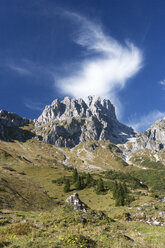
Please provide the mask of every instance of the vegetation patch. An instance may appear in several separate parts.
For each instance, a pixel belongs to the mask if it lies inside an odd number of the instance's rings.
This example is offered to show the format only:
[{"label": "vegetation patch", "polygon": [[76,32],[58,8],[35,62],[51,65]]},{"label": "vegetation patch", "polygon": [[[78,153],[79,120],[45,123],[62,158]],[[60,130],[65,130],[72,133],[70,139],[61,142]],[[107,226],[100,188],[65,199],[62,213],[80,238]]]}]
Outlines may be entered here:
[{"label": "vegetation patch", "polygon": [[153,193],[157,193],[164,196],[165,188],[165,172],[163,169],[162,171],[158,170],[154,170],[150,169],[151,170],[146,170],[132,171],[131,174],[132,176],[137,178],[144,183],[148,185]]},{"label": "vegetation patch", "polygon": [[129,173],[125,173],[120,171],[110,170],[102,173],[106,179],[113,180],[118,180],[122,182],[126,182],[129,183],[129,186],[134,189],[141,188],[148,188],[145,185],[140,183],[140,179],[137,177],[136,177]]},{"label": "vegetation patch", "polygon": [[66,246],[67,247],[68,247],[75,248],[73,247],[90,248],[97,247],[97,243],[93,240],[90,238],[86,236],[80,235],[70,235],[68,236],[63,238],[62,236],[60,239]]},{"label": "vegetation patch", "polygon": [[159,161],[152,161],[147,158],[140,164],[143,166],[148,168],[159,169],[163,169],[164,167],[164,165]]},{"label": "vegetation patch", "polygon": [[31,223],[15,223],[17,224],[12,224],[7,227],[5,231],[10,234],[15,235],[27,235],[32,232],[34,225]]}]

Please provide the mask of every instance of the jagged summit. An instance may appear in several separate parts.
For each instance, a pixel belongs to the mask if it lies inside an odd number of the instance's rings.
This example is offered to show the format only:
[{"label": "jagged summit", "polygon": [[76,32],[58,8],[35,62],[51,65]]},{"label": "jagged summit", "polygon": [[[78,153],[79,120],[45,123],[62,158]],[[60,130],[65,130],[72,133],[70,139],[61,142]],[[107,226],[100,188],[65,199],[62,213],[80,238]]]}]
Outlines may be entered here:
[{"label": "jagged summit", "polygon": [[114,107],[108,99],[101,100],[101,98],[97,96],[89,96],[83,99],[82,98],[76,99],[71,99],[69,96],[65,97],[63,101],[60,101],[57,99],[54,100],[51,105],[46,106],[43,112],[40,116],[36,122],[37,125],[44,124],[49,122],[53,120],[64,120],[68,118],[78,117],[83,118],[87,118],[91,116],[96,116],[100,119],[110,118],[116,120],[115,109]]},{"label": "jagged summit", "polygon": [[122,124],[116,119],[115,109],[110,100],[106,99],[102,99],[96,96],[89,96],[85,98],[73,99],[66,97],[61,101],[57,99],[54,100],[51,105],[46,106],[43,112],[35,122],[37,134],[40,134],[47,143],[55,144],[59,146],[63,146],[72,147],[89,139],[94,140],[109,140],[116,144],[121,143],[125,143],[128,138],[134,136],[134,132],[133,129]]}]

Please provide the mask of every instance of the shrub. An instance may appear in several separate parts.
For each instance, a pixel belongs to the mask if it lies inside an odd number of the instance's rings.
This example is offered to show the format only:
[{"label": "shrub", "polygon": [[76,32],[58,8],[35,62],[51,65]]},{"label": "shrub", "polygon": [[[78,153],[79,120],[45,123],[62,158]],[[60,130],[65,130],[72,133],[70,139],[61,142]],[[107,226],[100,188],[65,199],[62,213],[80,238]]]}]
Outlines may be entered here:
[{"label": "shrub", "polygon": [[76,247],[87,248],[91,248],[96,247],[96,242],[88,237],[82,236],[84,235],[69,235],[69,236],[62,238],[60,238],[61,241],[66,244],[66,247]]}]

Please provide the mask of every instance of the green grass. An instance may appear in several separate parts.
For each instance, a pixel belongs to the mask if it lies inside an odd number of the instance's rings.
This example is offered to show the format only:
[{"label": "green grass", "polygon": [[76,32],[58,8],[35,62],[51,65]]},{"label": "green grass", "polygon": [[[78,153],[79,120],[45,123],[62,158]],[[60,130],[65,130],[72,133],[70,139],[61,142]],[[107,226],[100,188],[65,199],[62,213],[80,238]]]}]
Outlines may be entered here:
[{"label": "green grass", "polygon": [[[64,206],[57,206],[54,210],[47,212],[20,212],[4,211],[0,214],[9,217],[12,223],[0,227],[0,240],[1,248],[3,243],[8,243],[8,247],[25,247],[29,248],[50,247],[82,247],[86,248],[95,247],[103,248],[114,247],[137,247],[141,248],[158,247],[163,248],[165,240],[164,235],[165,227],[155,227],[135,221],[116,220],[114,223],[110,218],[109,222],[105,219],[101,220],[73,210]],[[87,218],[88,220],[87,224],[82,224],[81,218]]]},{"label": "green grass", "polygon": [[[165,171],[160,164],[152,163],[152,167],[147,170],[143,170],[135,168],[123,163],[121,152],[117,147],[106,141],[91,141],[81,144],[70,150],[66,148],[61,149],[34,139],[30,139],[25,142],[20,142],[16,140],[12,142],[0,142],[0,247],[25,248],[39,248],[51,247],[49,248],[68,247],[72,248],[76,247],[88,248],[92,247],[105,248],[126,248],[131,247],[161,248],[165,248],[165,239],[164,235],[165,227],[156,227],[146,224],[144,218],[140,217],[143,211],[148,219],[150,217],[155,217],[165,223],[165,217],[159,217],[159,211],[164,211],[164,205],[157,199],[152,197],[152,192],[164,195],[165,189],[164,183],[165,179]],[[73,167],[77,168],[80,175],[86,177],[85,172],[90,172],[95,180],[102,178],[105,186],[105,193],[97,195],[95,186],[85,188],[77,191],[72,183],[70,192],[64,193],[64,185],[61,179],[64,177],[72,180]],[[118,182],[126,183],[129,190],[129,194],[136,198],[129,206],[116,207],[112,194],[113,185],[115,180]],[[91,215],[80,212],[74,211],[65,205],[66,198],[75,192],[78,192],[81,200],[97,213],[95,217]],[[97,218],[99,211],[103,211],[110,220]],[[125,217],[126,212],[131,214],[131,221],[127,221]],[[23,127],[24,131],[31,132],[33,127]],[[63,164],[66,159],[66,155],[68,158],[67,162],[70,167]],[[96,165],[96,168],[88,168],[88,165]],[[137,210],[138,205],[142,207],[142,211]],[[82,223],[82,218],[86,219],[86,224]],[[150,203],[148,207],[143,206],[146,203]],[[158,209],[152,209],[156,205]],[[148,187],[144,188],[145,183]],[[142,181],[143,185],[139,182]]]}]

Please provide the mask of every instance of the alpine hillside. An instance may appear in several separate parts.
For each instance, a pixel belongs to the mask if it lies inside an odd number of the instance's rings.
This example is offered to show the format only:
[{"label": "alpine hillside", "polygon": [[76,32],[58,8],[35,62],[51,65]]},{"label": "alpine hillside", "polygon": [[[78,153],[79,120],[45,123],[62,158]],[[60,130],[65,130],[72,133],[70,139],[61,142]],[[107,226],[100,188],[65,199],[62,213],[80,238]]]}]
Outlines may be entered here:
[{"label": "alpine hillside", "polygon": [[4,110],[0,110],[0,247],[38,248],[42,247],[59,248],[63,247],[72,248],[82,247],[87,248],[124,248],[129,247],[164,248],[165,211],[164,207],[165,197],[165,128],[165,119],[159,120],[143,133],[139,133],[121,123],[117,120],[114,107],[109,100],[93,96],[89,96],[84,99],[73,99],[66,97],[62,101],[55,99],[52,104],[46,107],[38,119],[30,120]]}]

